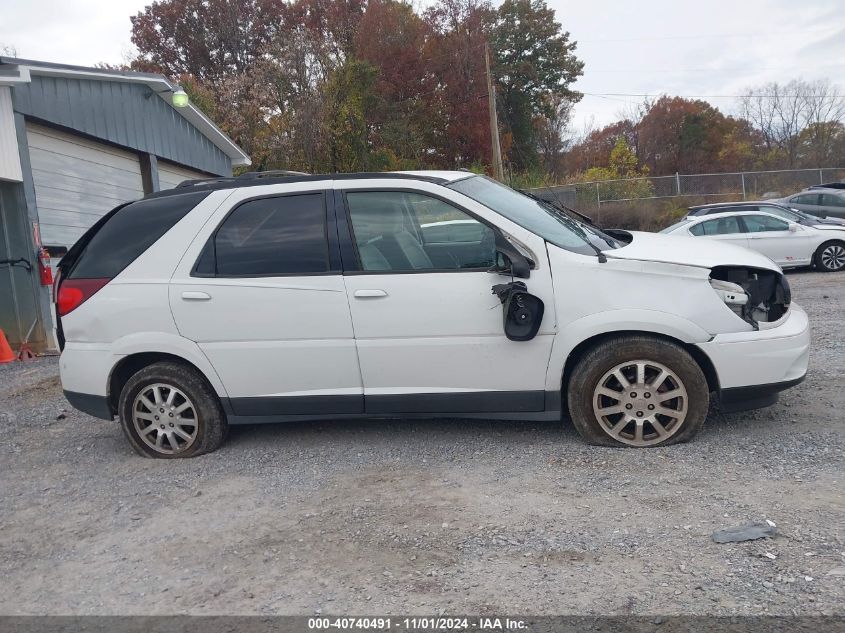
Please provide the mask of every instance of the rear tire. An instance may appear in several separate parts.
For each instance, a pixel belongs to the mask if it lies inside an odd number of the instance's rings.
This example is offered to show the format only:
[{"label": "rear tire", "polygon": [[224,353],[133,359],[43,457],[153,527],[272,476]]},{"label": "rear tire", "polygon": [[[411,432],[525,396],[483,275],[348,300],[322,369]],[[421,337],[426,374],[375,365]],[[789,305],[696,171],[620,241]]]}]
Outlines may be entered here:
[{"label": "rear tire", "polygon": [[845,242],[833,240],[820,245],[813,256],[813,261],[817,269],[823,272],[836,272],[845,269]]},{"label": "rear tire", "polygon": [[703,425],[709,408],[709,389],[705,376],[696,361],[679,345],[659,338],[645,335],[623,335],[607,339],[586,352],[574,368],[567,389],[568,407],[574,426],[585,440],[596,445],[639,448],[669,445],[689,441]]},{"label": "rear tire", "polygon": [[135,451],[146,457],[165,459],[193,457],[216,450],[223,442],[227,434],[228,424],[217,396],[204,377],[191,367],[173,362],[159,362],[148,366],[131,376],[121,391],[118,406],[119,419],[124,433]]}]

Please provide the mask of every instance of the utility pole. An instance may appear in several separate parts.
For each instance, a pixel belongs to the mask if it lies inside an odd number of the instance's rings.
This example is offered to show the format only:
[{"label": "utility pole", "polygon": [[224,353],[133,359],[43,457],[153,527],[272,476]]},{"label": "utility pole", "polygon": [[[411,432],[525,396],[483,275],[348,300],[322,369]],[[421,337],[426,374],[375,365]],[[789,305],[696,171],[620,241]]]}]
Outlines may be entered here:
[{"label": "utility pole", "polygon": [[492,149],[492,158],[494,170],[494,174],[497,180],[504,181],[503,167],[499,137],[495,92],[490,69],[490,58],[489,45],[485,42],[485,56],[486,76],[488,96],[488,103]]}]

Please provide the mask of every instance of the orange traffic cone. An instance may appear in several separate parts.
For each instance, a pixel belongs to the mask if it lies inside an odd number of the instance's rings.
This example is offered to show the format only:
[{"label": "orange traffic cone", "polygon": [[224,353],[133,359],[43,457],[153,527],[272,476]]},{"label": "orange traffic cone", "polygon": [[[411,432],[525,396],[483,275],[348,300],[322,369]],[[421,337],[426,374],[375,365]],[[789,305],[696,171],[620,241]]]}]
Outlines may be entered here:
[{"label": "orange traffic cone", "polygon": [[7,363],[13,361],[17,358],[16,357],[11,348],[8,342],[2,329],[0,329],[0,364]]}]

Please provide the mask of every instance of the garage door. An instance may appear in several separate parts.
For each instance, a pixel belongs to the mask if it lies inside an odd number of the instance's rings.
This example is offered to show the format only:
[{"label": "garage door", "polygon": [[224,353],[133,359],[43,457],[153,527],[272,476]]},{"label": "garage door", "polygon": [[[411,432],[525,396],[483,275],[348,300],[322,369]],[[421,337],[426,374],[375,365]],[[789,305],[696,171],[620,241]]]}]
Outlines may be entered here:
[{"label": "garage door", "polygon": [[42,244],[69,247],[104,214],[123,202],[144,196],[140,162],[136,154],[36,124],[27,123],[27,137],[38,211]]},{"label": "garage door", "polygon": [[206,174],[181,167],[159,160],[158,162],[159,186],[161,190],[170,189],[175,187],[185,180],[210,178],[210,176]]}]

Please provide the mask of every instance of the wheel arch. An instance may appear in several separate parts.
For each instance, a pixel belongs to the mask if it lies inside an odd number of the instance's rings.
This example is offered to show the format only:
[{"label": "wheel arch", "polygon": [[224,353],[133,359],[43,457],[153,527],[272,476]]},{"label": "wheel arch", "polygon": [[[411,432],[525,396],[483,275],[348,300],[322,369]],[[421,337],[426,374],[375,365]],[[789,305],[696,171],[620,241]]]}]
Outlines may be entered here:
[{"label": "wheel arch", "polygon": [[717,373],[711,359],[696,345],[666,334],[645,330],[630,329],[626,330],[622,329],[596,334],[581,341],[571,350],[565,361],[561,378],[561,393],[562,407],[565,412],[567,405],[567,389],[574,369],[578,363],[589,350],[609,339],[624,336],[646,336],[674,343],[689,353],[699,366],[704,374],[711,392],[720,392],[720,387]]},{"label": "wheel arch", "polygon": [[824,269],[821,264],[821,257],[824,249],[832,245],[840,245],[845,247],[845,239],[838,237],[833,237],[822,242],[814,251],[812,257],[812,264],[823,272],[825,272],[829,269]]},{"label": "wheel arch", "polygon": [[145,351],[130,354],[123,357],[114,365],[109,375],[107,386],[107,401],[110,411],[116,415],[118,411],[118,402],[122,389],[130,377],[142,369],[158,362],[170,361],[189,367],[205,380],[211,388],[218,396],[223,404],[227,398],[221,398],[214,385],[203,370],[190,360],[182,356],[170,352],[152,351]]}]

